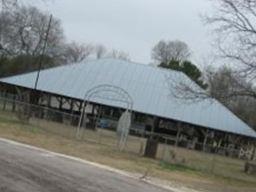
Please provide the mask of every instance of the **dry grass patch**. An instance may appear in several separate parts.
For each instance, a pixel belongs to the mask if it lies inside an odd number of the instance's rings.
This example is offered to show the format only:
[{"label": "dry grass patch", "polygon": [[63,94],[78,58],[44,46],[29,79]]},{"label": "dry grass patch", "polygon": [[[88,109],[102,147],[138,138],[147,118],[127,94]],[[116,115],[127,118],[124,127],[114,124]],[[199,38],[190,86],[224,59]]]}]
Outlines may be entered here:
[{"label": "dry grass patch", "polygon": [[[64,125],[60,126],[55,124],[47,124],[45,121],[45,126],[40,125],[36,126],[35,122],[31,124],[22,124],[12,115],[8,113],[0,113],[0,137],[10,139],[24,143],[44,148],[52,151],[74,156],[91,161],[103,164],[123,170],[141,174],[142,175],[149,170],[149,175],[174,182],[179,185],[184,185],[198,189],[202,189],[212,191],[221,191],[225,192],[238,191],[249,192],[256,191],[256,177],[245,175],[241,172],[243,179],[237,179],[226,177],[213,175],[208,173],[204,173],[194,169],[184,166],[185,167],[164,163],[157,160],[148,159],[140,156],[133,152],[121,152],[116,149],[116,145],[111,135],[107,136],[105,142],[103,139],[101,143],[110,142],[110,145],[99,144],[91,141],[96,141],[98,138],[91,132],[87,135],[92,140],[80,141],[75,140],[73,131],[69,127]],[[140,139],[138,142],[133,136],[128,140],[134,144],[129,148],[138,150],[140,146]],[[225,164],[223,168],[231,169]],[[232,167],[233,162],[230,162],[230,167]],[[62,134],[58,134],[61,130]],[[101,133],[104,135],[109,133]]]}]

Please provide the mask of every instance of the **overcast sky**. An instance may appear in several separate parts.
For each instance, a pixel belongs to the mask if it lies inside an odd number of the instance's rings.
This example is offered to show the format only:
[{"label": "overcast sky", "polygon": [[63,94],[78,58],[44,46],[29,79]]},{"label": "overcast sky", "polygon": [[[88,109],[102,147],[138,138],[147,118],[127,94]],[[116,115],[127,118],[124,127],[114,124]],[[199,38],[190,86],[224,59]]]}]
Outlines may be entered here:
[{"label": "overcast sky", "polygon": [[170,40],[174,40],[178,39],[187,42],[193,53],[193,60],[202,66],[204,60],[211,54],[211,44],[212,40],[210,36],[210,32],[208,28],[204,26],[201,20],[200,15],[211,11],[211,6],[207,0],[117,0],[57,0],[47,4],[47,9],[57,17],[62,20],[63,25],[67,39],[88,43],[98,43],[110,48],[123,50],[128,53],[133,61],[144,63],[148,63],[152,62],[151,57],[151,49],[160,39]]}]

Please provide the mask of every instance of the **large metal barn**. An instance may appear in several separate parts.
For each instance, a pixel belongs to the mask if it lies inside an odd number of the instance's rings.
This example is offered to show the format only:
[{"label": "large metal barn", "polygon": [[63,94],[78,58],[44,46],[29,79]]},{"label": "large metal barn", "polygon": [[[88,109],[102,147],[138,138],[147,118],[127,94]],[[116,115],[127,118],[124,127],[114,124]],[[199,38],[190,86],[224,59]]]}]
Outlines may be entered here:
[{"label": "large metal barn", "polygon": [[[0,79],[1,93],[2,97],[6,97],[10,94],[14,94],[13,99],[19,99],[18,92],[28,92],[30,96],[29,102],[33,104],[55,109],[69,113],[81,115],[84,101],[90,102],[89,113],[94,116],[101,109],[101,117],[110,122],[117,121],[121,113],[128,107],[120,95],[118,99],[105,99],[100,95],[89,97],[85,96],[87,92],[95,87],[108,86],[118,88],[129,95],[130,103],[129,107],[133,115],[132,128],[145,131],[145,137],[152,137],[160,142],[163,136],[173,138],[168,144],[175,145],[191,149],[199,150],[250,159],[254,157],[256,140],[256,132],[219,102],[213,99],[204,100],[195,102],[186,102],[185,100],[174,97],[173,94],[176,90],[170,87],[168,81],[180,81],[196,86],[187,76],[180,72],[155,67],[126,61],[111,59],[103,59],[99,60],[94,60],[47,69],[40,72],[37,85],[35,86],[38,73],[34,72]],[[230,153],[233,149],[240,150],[239,154]],[[72,122],[76,124],[79,122]]]}]

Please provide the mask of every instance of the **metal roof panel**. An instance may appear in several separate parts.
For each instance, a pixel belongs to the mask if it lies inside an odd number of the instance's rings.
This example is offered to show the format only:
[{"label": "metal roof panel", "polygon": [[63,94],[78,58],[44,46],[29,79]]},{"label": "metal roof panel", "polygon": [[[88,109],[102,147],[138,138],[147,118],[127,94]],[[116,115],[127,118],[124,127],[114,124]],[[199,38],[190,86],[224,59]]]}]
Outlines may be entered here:
[{"label": "metal roof panel", "polygon": [[[167,77],[189,83],[194,84],[189,78],[182,73],[171,70],[167,70],[147,65],[133,63],[131,62],[113,59],[102,59],[100,60],[94,60],[47,69],[41,71],[38,86],[38,90],[69,96],[70,97],[82,99],[87,91],[95,86],[102,84],[111,84],[125,89],[131,96],[134,102],[133,110],[139,112],[177,120],[201,126],[256,138],[256,132],[247,125],[225,107],[217,101],[213,99],[205,100],[194,103],[188,103],[181,100],[171,97],[171,91],[175,91],[175,89],[170,89],[167,82]],[[29,73],[0,79],[1,82],[17,85],[33,89],[36,77],[36,72]],[[93,98],[95,102],[118,107],[124,107],[124,105],[118,102],[104,100],[97,98]]]}]

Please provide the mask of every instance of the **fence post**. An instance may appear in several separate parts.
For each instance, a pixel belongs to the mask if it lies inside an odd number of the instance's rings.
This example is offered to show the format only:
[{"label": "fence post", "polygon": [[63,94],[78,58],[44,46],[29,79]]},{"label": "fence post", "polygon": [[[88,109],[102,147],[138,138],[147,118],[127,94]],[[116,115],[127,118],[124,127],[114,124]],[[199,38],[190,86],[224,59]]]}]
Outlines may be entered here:
[{"label": "fence post", "polygon": [[179,142],[179,139],[181,131],[181,125],[179,122],[177,126],[179,126],[176,128],[178,128],[175,142],[175,147],[177,147]]},{"label": "fence post", "polygon": [[144,149],[143,151],[144,147],[143,139],[145,135],[145,131],[144,129],[141,133],[140,138],[140,149],[139,154],[143,156],[144,154]]},{"label": "fence post", "polygon": [[205,133],[205,136],[203,144],[203,151],[206,152],[207,150],[206,151],[207,142],[209,134],[208,128]]},{"label": "fence post", "polygon": [[167,138],[163,138],[165,139],[163,151],[162,155],[162,159],[164,162],[165,158],[166,151],[167,145]]},{"label": "fence post", "polygon": [[15,112],[16,104],[16,95],[13,95],[13,96],[12,100],[13,98],[12,107],[12,112]]},{"label": "fence post", "polygon": [[7,96],[7,92],[5,90],[3,101],[3,111],[7,110],[6,109],[6,102]]},{"label": "fence post", "polygon": [[251,158],[251,162],[252,161],[256,159],[256,144],[253,145],[253,150]]}]

